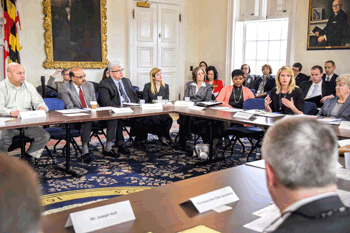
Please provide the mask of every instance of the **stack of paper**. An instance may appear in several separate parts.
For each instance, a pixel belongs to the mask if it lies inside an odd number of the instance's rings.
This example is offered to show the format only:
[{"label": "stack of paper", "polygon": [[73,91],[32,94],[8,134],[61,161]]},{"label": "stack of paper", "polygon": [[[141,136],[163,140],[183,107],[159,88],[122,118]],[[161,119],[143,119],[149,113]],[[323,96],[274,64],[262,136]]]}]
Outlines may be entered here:
[{"label": "stack of paper", "polygon": [[280,218],[281,214],[279,209],[278,208],[275,204],[272,204],[264,208],[253,213],[253,215],[255,215],[261,217],[249,223],[244,225],[244,227],[258,232],[264,232],[262,231],[277,219]]}]

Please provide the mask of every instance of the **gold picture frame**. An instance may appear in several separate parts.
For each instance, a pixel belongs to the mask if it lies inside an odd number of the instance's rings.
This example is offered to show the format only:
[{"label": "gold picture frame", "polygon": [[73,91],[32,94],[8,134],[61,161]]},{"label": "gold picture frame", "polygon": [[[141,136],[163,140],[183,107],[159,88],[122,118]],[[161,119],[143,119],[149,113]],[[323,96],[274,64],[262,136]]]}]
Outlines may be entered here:
[{"label": "gold picture frame", "polygon": [[[108,63],[107,56],[107,29],[106,0],[87,0],[83,1],[67,0],[43,0],[44,13],[45,45],[46,59],[43,64],[44,68],[49,69],[80,67],[81,68],[99,69],[107,67]],[[100,20],[96,20],[98,17]]]}]

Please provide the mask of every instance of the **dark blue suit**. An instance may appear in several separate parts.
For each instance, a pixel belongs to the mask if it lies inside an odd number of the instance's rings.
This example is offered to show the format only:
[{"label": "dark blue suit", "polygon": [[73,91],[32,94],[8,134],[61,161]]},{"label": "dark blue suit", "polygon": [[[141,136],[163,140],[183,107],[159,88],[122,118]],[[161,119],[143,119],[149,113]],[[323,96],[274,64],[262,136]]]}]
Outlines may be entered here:
[{"label": "dark blue suit", "polygon": [[318,34],[321,36],[326,35],[326,37],[327,41],[325,41],[327,46],[341,46],[344,33],[345,30],[347,26],[347,22],[348,18],[347,14],[342,10],[336,15],[333,13],[330,17],[325,28]]}]

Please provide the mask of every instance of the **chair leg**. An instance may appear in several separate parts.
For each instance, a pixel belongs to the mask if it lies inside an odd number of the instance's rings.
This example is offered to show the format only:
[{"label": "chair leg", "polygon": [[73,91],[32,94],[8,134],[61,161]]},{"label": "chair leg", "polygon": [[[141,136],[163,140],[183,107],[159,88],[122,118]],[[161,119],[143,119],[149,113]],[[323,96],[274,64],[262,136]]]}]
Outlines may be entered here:
[{"label": "chair leg", "polygon": [[55,143],[53,150],[54,148],[54,153],[58,153],[57,152],[56,148],[57,146],[61,141],[61,140],[62,139],[58,140],[56,144]]},{"label": "chair leg", "polygon": [[233,136],[231,140],[231,152],[230,156],[234,155],[233,154],[233,151],[235,146],[238,139],[236,136]]},{"label": "chair leg", "polygon": [[45,149],[49,155],[53,163],[54,165],[55,163],[55,161],[51,152],[47,146],[45,146]]},{"label": "chair leg", "polygon": [[248,140],[251,142],[252,146],[250,151],[247,157],[247,162],[249,162],[249,158],[254,150],[256,149],[259,144],[261,140],[262,139],[258,139],[258,140],[254,145],[252,141],[253,140]]},{"label": "chair leg", "polygon": [[100,143],[102,147],[102,151],[104,151],[104,147],[103,143],[101,139],[98,135],[97,133],[96,136]]},{"label": "chair leg", "polygon": [[240,139],[239,137],[238,140],[242,146],[242,155],[244,155],[245,151],[245,147],[243,143]]}]

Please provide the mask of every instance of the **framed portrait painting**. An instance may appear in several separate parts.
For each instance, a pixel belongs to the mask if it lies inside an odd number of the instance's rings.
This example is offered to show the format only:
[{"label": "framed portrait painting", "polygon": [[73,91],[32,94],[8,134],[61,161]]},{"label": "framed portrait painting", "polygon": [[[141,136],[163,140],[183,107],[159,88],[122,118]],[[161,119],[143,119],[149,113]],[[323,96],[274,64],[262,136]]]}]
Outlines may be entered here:
[{"label": "framed portrait painting", "polygon": [[46,69],[59,68],[70,68],[74,67],[89,68],[104,68],[108,65],[107,56],[107,48],[106,41],[107,37],[106,6],[106,0],[43,0],[44,12],[45,43],[46,59],[43,65]]},{"label": "framed portrait painting", "polygon": [[350,49],[350,1],[338,0],[310,0],[309,5],[309,11],[307,47],[308,50],[333,49]]}]

